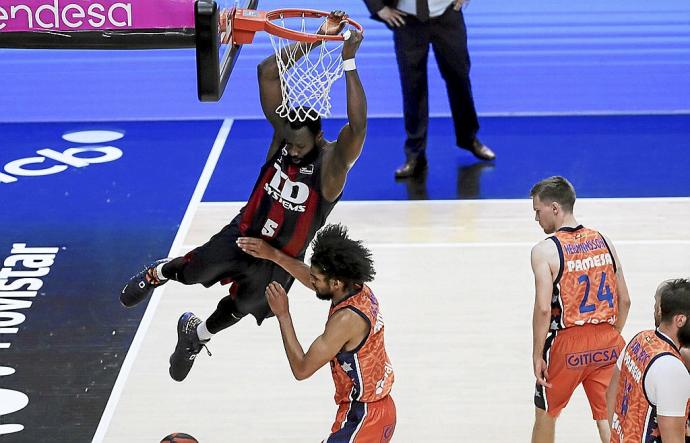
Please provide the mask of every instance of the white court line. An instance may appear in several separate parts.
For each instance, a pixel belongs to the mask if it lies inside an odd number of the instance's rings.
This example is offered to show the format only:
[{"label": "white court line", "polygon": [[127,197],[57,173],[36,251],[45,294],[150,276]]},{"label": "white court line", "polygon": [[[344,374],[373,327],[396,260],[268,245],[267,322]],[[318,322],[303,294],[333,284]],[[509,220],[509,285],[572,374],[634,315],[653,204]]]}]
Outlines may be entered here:
[{"label": "white court line", "polygon": [[[677,116],[690,115],[690,109],[681,109],[661,109],[657,110],[653,109],[645,110],[592,110],[570,111],[511,111],[479,112],[477,117],[537,117],[582,117],[591,116],[595,117],[614,116]],[[383,113],[370,114],[367,119],[380,119],[403,118],[401,113]],[[452,118],[451,114],[447,112],[431,112],[428,118]],[[341,119],[347,119],[347,114],[335,113],[328,118]],[[247,116],[238,118],[238,120],[253,120],[263,116]]]},{"label": "white court line", "polygon": [[[518,247],[529,247],[533,246],[539,242],[539,240],[532,242],[438,242],[422,243],[418,242],[412,243],[367,243],[366,246],[373,248],[389,249],[400,248],[471,248],[475,248]],[[690,240],[620,240],[614,242],[616,246],[621,245],[644,245],[648,246],[665,245],[671,246],[676,245],[690,245]]]},{"label": "white court line", "polygon": [[[524,204],[531,201],[528,197],[519,199],[485,199],[463,200],[382,200],[360,201],[342,201],[338,203],[338,207],[350,205],[358,205],[405,204],[413,205],[446,204],[453,205],[494,204],[517,203]],[[578,198],[577,201],[582,202],[630,202],[634,203],[641,202],[646,203],[669,202],[676,202],[680,203],[685,202],[690,203],[690,197],[660,197],[614,198]],[[228,202],[202,202],[200,206],[234,206],[238,204],[246,204],[246,201],[230,201]]]},{"label": "white court line", "polygon": [[[533,246],[539,242],[539,240],[532,242],[435,242],[424,243],[420,242],[406,243],[402,242],[380,243],[366,243],[365,246],[374,249],[384,249],[407,248],[413,249],[434,248],[464,248],[471,249],[505,247],[529,247]],[[669,246],[680,245],[690,245],[690,240],[620,240],[614,242],[615,246],[622,245],[638,245],[651,246],[664,245]],[[191,250],[199,246],[187,244],[182,246],[184,250]]]},{"label": "white court line", "polygon": [[[686,115],[690,114],[690,109],[674,109],[672,110],[594,110],[572,111],[520,111],[512,112],[508,111],[500,112],[486,112],[477,114],[480,117],[560,117],[599,116],[639,116],[650,115],[654,116],[675,115]],[[438,116],[449,117],[451,115],[440,114]]]},{"label": "white court line", "polygon": [[[129,350],[124,360],[120,371],[100,421],[92,442],[101,442],[105,436],[124,388],[127,379],[160,300],[163,291],[165,286],[155,289],[140,323]],[[190,201],[178,231],[168,254],[171,257],[179,248],[190,228],[193,217],[208,185],[233,123],[233,119],[225,119],[220,129]]]},{"label": "white court line", "polygon": [[[642,116],[646,115],[657,116],[665,116],[690,115],[690,109],[665,109],[636,110],[593,110],[571,111],[511,111],[479,112],[477,117],[554,117],[607,116]],[[174,116],[166,117],[164,121],[207,121],[222,120],[221,116],[210,115],[208,116]],[[137,121],[135,122],[161,121],[159,116],[119,116],[116,120],[120,122]],[[379,119],[403,118],[402,113],[377,113],[368,116],[368,120]],[[263,114],[239,116],[232,119],[235,121],[260,121],[266,119]],[[75,120],[71,118],[51,118],[50,122],[71,123],[81,122],[82,118]],[[88,121],[99,122],[110,122],[114,120],[113,116],[100,117],[96,116],[90,117]],[[5,120],[0,123],[41,123],[45,120],[38,119],[36,120]],[[429,118],[452,118],[452,114],[445,112],[431,112]],[[347,113],[335,113],[330,116],[331,119],[347,119]]]}]

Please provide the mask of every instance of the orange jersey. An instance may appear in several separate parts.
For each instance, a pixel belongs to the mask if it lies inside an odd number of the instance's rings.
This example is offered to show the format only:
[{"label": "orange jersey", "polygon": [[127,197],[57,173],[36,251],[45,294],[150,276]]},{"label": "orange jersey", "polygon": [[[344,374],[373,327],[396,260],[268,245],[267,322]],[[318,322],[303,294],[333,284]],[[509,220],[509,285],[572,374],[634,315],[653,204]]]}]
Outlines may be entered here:
[{"label": "orange jersey", "polygon": [[557,245],[560,261],[560,270],[553,287],[551,331],[590,323],[594,324],[603,323],[615,324],[618,312],[618,302],[616,272],[616,265],[611,251],[601,233],[581,226],[574,228],[561,228],[550,238]]},{"label": "orange jersey", "polygon": [[[644,381],[649,367],[654,360],[663,355],[672,355],[682,360],[679,352],[675,345],[668,339],[654,330],[648,330],[640,333],[633,338],[627,346],[624,351],[612,424],[611,443],[646,442],[661,442],[656,416],[656,406],[649,402],[644,386]],[[686,422],[688,416],[689,402],[686,411]]]},{"label": "orange jersey", "polygon": [[349,309],[356,313],[369,323],[369,333],[358,347],[351,351],[343,351],[337,354],[335,358],[331,360],[331,370],[336,389],[335,400],[337,404],[355,401],[367,403],[381,400],[389,394],[394,380],[394,373],[384,346],[384,324],[377,299],[368,286],[364,285],[361,291],[347,298],[331,308],[329,312],[329,318],[336,312],[342,309]]}]

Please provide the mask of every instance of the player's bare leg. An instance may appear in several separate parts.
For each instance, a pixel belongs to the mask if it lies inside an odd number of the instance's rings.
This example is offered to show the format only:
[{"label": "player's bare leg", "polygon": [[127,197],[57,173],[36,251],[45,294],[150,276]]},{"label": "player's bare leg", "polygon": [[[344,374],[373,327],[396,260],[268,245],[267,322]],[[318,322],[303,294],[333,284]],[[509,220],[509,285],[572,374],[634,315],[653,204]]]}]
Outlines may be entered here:
[{"label": "player's bare leg", "polygon": [[535,421],[533,429],[532,438],[531,443],[554,443],[555,439],[555,427],[556,419],[547,414],[545,410],[539,408],[535,408]]}]

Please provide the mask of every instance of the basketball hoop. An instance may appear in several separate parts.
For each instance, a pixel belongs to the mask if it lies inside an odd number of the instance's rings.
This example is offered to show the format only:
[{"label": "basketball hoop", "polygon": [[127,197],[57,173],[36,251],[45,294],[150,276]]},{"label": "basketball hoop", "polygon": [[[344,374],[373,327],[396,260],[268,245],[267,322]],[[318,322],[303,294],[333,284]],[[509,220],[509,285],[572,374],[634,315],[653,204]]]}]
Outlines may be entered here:
[{"label": "basketball hoop", "polygon": [[[332,35],[316,34],[324,20],[331,14],[327,12],[307,9],[279,9],[267,12],[247,9],[235,9],[230,14],[233,44],[251,43],[257,31],[268,32],[275,53],[280,75],[282,96],[282,103],[276,110],[278,115],[291,121],[303,121],[316,118],[313,112],[308,112],[308,108],[313,109],[319,116],[328,117],[331,111],[330,92],[331,86],[344,74],[342,62],[341,50],[345,40],[349,37],[350,31],[346,29],[342,34]],[[345,18],[349,25],[363,33],[363,27],[354,20]],[[304,44],[291,46],[296,41]]]}]

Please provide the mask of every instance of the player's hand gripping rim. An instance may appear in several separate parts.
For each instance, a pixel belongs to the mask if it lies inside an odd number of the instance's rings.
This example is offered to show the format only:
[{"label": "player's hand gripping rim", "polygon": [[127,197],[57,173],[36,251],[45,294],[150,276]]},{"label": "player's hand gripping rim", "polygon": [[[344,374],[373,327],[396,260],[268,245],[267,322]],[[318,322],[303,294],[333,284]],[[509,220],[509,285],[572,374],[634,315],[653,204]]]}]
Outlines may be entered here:
[{"label": "player's hand gripping rim", "polygon": [[336,10],[331,12],[324,22],[322,23],[317,32],[318,35],[335,35],[340,34],[345,27],[348,23],[347,19],[348,15],[344,11],[340,10]]}]

